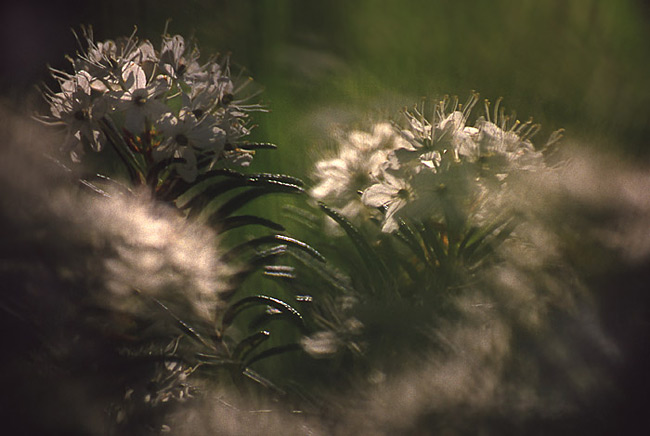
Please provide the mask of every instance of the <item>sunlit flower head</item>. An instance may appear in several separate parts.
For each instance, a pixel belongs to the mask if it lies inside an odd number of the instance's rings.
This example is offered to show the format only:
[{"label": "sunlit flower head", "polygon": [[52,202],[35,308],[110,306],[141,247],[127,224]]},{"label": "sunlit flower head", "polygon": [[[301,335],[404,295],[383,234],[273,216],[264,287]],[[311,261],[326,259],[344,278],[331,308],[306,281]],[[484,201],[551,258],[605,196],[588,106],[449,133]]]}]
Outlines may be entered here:
[{"label": "sunlit flower head", "polygon": [[97,151],[101,150],[106,140],[105,135],[98,123],[108,110],[108,102],[103,99],[91,99],[91,85],[93,78],[85,70],[73,75],[61,75],[57,76],[60,82],[61,92],[46,94],[49,101],[52,117],[45,117],[48,122],[64,125],[67,133],[65,142],[68,146],[67,148],[78,156],[83,152],[83,146],[87,145],[93,150]]},{"label": "sunlit flower head", "polygon": [[[164,172],[166,178],[179,176],[187,181],[194,180],[199,170],[195,162],[201,161],[203,170],[219,165],[247,165],[254,154],[237,152],[238,144],[250,133],[249,112],[263,110],[262,106],[250,101],[257,95],[250,92],[251,78],[231,77],[229,57],[212,57],[203,64],[199,63],[200,53],[195,44],[190,44],[180,35],[163,35],[159,51],[147,40],[140,41],[134,32],[127,38],[95,42],[91,28],[83,29],[80,45],[84,46],[72,61],[74,73],[51,70],[62,90],[46,91],[52,116],[41,117],[44,121],[65,126],[68,147],[78,159],[86,149],[97,151],[109,144],[129,167],[133,181],[149,180],[158,184],[159,180],[147,173],[165,158],[177,158],[187,163],[183,165],[175,164],[177,172]],[[223,152],[227,144],[229,152]]]},{"label": "sunlit flower head", "polygon": [[212,118],[204,117],[198,120],[193,112],[181,112],[178,118],[171,114],[166,114],[160,121],[159,131],[166,138],[154,151],[154,160],[159,161],[176,157],[184,160],[185,164],[177,164],[173,166],[185,181],[193,181],[197,174],[197,155],[209,155],[218,156],[224,148],[225,134],[221,129],[214,124]]},{"label": "sunlit flower head", "polygon": [[361,201],[361,194],[367,187],[376,182],[381,165],[385,162],[390,151],[406,144],[396,133],[389,123],[379,123],[373,126],[372,132],[354,131],[339,138],[339,148],[337,157],[320,161],[316,163],[315,176],[319,183],[310,191],[312,196],[335,207],[348,218],[355,218],[361,215],[366,216],[368,211]]},{"label": "sunlit flower head", "polygon": [[543,155],[533,145],[530,139],[539,128],[531,122],[521,123],[505,115],[497,101],[492,118],[486,102],[486,116],[480,116],[473,124],[470,120],[472,110],[478,100],[478,94],[472,94],[465,104],[459,104],[458,99],[446,97],[431,106],[424,103],[418,108],[405,111],[406,125],[377,124],[371,133],[353,131],[339,141],[341,146],[337,158],[319,161],[316,166],[317,185],[311,190],[312,196],[334,207],[348,217],[377,217],[380,210],[383,232],[392,232],[398,228],[398,218],[413,219],[449,219],[450,215],[462,221],[485,215],[483,204],[491,197],[499,197],[499,190],[503,188],[509,175],[521,171],[533,171],[545,167]]}]

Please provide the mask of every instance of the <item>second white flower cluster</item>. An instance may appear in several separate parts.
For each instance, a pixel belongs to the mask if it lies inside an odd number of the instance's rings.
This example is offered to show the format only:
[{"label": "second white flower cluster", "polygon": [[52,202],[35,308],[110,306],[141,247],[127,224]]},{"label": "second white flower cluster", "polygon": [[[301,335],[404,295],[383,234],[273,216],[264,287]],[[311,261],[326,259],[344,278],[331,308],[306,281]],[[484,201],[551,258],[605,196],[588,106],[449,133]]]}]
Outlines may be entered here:
[{"label": "second white flower cluster", "polygon": [[[546,167],[542,151],[535,148],[530,139],[540,127],[530,121],[522,123],[505,114],[498,100],[492,112],[486,100],[486,114],[478,118],[472,126],[467,122],[478,98],[474,93],[463,106],[457,99],[446,98],[429,107],[424,102],[420,108],[405,111],[407,122],[405,126],[387,123],[375,124],[371,133],[354,131],[340,138],[340,149],[337,157],[318,161],[314,175],[317,183],[311,193],[313,197],[335,208],[347,218],[359,223],[369,218],[380,219],[384,233],[397,230],[401,218],[414,220],[431,219],[438,221],[443,219],[463,222],[474,219],[479,220],[484,212],[483,205],[490,195],[499,195],[499,189],[515,174]],[[560,132],[555,132],[544,147],[560,139]]]}]

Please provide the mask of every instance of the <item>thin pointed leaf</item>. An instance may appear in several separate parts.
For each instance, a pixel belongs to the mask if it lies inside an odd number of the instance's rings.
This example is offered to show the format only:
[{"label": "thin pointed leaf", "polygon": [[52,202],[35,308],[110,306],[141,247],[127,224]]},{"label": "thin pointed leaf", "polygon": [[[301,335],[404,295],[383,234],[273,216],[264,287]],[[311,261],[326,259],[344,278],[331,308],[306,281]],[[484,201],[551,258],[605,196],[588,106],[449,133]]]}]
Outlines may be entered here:
[{"label": "thin pointed leaf", "polygon": [[240,148],[246,150],[268,149],[277,149],[277,145],[270,143],[239,143],[241,144],[237,144],[237,148]]},{"label": "thin pointed leaf", "polygon": [[176,163],[181,163],[181,164],[185,162],[185,160],[180,158],[173,158],[169,159],[165,159],[160,161],[150,168],[148,173],[146,177],[146,181],[148,185],[157,185],[153,182],[157,182],[161,171],[168,169],[171,164]]},{"label": "thin pointed leaf", "polygon": [[79,182],[82,187],[86,188],[92,192],[106,198],[111,198],[111,195],[101,189],[90,182],[86,180],[81,179]]},{"label": "thin pointed leaf", "polygon": [[176,189],[182,192],[177,196],[176,200],[178,207],[184,207],[185,204],[201,193],[210,186],[223,180],[221,177],[225,177],[229,179],[243,179],[247,176],[233,170],[221,169],[213,170],[197,176],[196,180],[192,183],[181,181]]},{"label": "thin pointed leaf", "polygon": [[249,249],[256,249],[260,246],[269,243],[275,243],[280,242],[298,249],[308,254],[319,261],[324,263],[326,260],[322,254],[309,245],[299,240],[282,235],[268,235],[262,237],[256,238],[241,244],[228,251],[222,258],[225,261],[238,258],[244,252]]},{"label": "thin pointed leaf", "polygon": [[276,320],[283,319],[285,316],[284,312],[277,311],[276,309],[271,309],[273,310],[268,310],[262,313],[249,322],[248,327],[254,330],[259,329],[266,325],[272,321]]},{"label": "thin pointed leaf", "polygon": [[414,254],[420,258],[423,262],[428,264],[428,260],[425,252],[421,244],[419,239],[411,227],[401,218],[397,217],[398,227],[399,225],[399,230],[395,235],[401,236],[401,240],[409,247]]},{"label": "thin pointed leaf", "polygon": [[[283,226],[270,220],[252,215],[240,215],[238,216],[231,216],[221,220],[219,225],[220,234],[232,229],[248,225],[261,225],[276,231],[284,231],[285,229]],[[213,225],[216,223],[210,222],[208,223]]]},{"label": "thin pointed leaf", "polygon": [[343,229],[356,247],[364,262],[370,271],[376,270],[378,274],[378,278],[383,284],[388,283],[390,275],[385,264],[375,251],[356,228],[344,217],[339,213],[322,203],[319,203],[320,208],[329,216],[337,222]]},{"label": "thin pointed leaf", "polygon": [[270,390],[274,391],[282,396],[286,394],[283,390],[278,387],[269,380],[250,368],[245,368],[242,372],[243,375],[249,378],[259,384]]},{"label": "thin pointed leaf", "polygon": [[[287,252],[287,245],[279,245],[258,253],[250,260],[246,262],[246,268],[245,268],[230,278],[234,284],[238,284],[244,281],[249,276],[257,271],[262,267],[267,265],[278,257],[285,255]],[[235,285],[235,291],[237,286]]]},{"label": "thin pointed leaf", "polygon": [[[166,305],[159,300],[154,297],[149,297],[149,299],[155,303],[165,311],[168,315],[174,319],[183,332],[185,332],[188,336],[204,345],[209,348],[214,349],[214,345],[210,343],[206,340],[197,332],[189,325],[172,312]],[[138,293],[142,296],[144,294]]]},{"label": "thin pointed leaf", "polygon": [[262,295],[256,295],[245,297],[232,304],[225,312],[222,318],[221,325],[221,331],[223,332],[227,327],[231,325],[234,320],[242,311],[255,306],[269,306],[286,313],[294,318],[304,328],[304,321],[300,313],[290,305],[283,301],[273,297]]},{"label": "thin pointed leaf", "polygon": [[305,255],[302,252],[288,251],[287,254],[298,261],[303,265],[307,267],[316,274],[319,279],[319,284],[326,283],[344,295],[349,295],[354,293],[354,291],[349,277],[334,269],[327,263],[316,261],[313,257]]},{"label": "thin pointed leaf", "polygon": [[316,229],[320,227],[320,219],[314,214],[308,211],[301,207],[297,207],[291,204],[287,204],[282,206],[283,217],[309,229]]},{"label": "thin pointed leaf", "polygon": [[463,239],[460,243],[457,251],[459,256],[462,255],[465,249],[468,244],[477,233],[479,229],[479,227],[473,226],[468,230]]},{"label": "thin pointed leaf", "polygon": [[442,268],[446,268],[448,265],[448,256],[441,240],[441,232],[433,228],[435,226],[431,223],[423,223],[421,234],[426,246],[432,249],[432,253]]},{"label": "thin pointed leaf", "polygon": [[470,231],[471,235],[466,237],[467,242],[466,242],[462,252],[458,251],[468,260],[478,248],[483,244],[487,243],[490,237],[494,235],[499,229],[504,229],[511,225],[515,227],[514,218],[508,218],[510,219],[498,220],[493,224],[487,227],[481,231],[477,230],[473,232]]},{"label": "thin pointed leaf", "polygon": [[283,235],[273,235],[274,239],[280,242],[282,242],[290,246],[297,248],[302,251],[308,254],[319,261],[324,263],[326,260],[324,256],[319,252],[308,244],[293,238]]},{"label": "thin pointed leaf", "polygon": [[226,217],[250,202],[264,195],[275,193],[286,193],[297,194],[305,192],[301,187],[286,183],[278,182],[274,182],[263,188],[254,188],[235,196],[222,205],[214,212],[209,215],[212,216],[216,216],[218,220]]},{"label": "thin pointed leaf", "polygon": [[121,193],[132,195],[133,191],[129,187],[122,183],[116,180],[104,175],[100,174],[92,174],[83,178],[90,182],[90,178],[95,179],[101,182],[105,182],[118,189]]},{"label": "thin pointed leaf", "polygon": [[304,182],[299,178],[283,174],[269,173],[256,173],[250,175],[249,178],[254,179],[264,180],[285,183],[302,187],[304,186]]},{"label": "thin pointed leaf", "polygon": [[469,260],[473,262],[478,262],[501,245],[512,233],[516,227],[516,225],[510,222],[503,227],[497,234],[490,238],[483,244],[477,247],[469,256]]},{"label": "thin pointed leaf", "polygon": [[223,356],[209,354],[203,353],[195,353],[194,358],[203,365],[218,366],[239,366],[240,362]]},{"label": "thin pointed leaf", "polygon": [[267,349],[256,355],[250,359],[246,362],[246,366],[249,366],[264,359],[274,356],[287,353],[289,352],[302,351],[301,345],[296,343],[292,343]]},{"label": "thin pointed leaf", "polygon": [[209,201],[223,193],[227,192],[231,190],[247,186],[247,181],[245,177],[230,177],[225,179],[217,178],[206,180],[194,186],[187,191],[176,200],[176,205],[181,209],[199,209],[209,202]]},{"label": "thin pointed leaf", "polygon": [[270,332],[264,330],[255,333],[245,338],[237,344],[234,350],[232,355],[234,359],[241,361],[245,360],[246,356],[252,352],[256,348],[264,342],[270,338]]}]

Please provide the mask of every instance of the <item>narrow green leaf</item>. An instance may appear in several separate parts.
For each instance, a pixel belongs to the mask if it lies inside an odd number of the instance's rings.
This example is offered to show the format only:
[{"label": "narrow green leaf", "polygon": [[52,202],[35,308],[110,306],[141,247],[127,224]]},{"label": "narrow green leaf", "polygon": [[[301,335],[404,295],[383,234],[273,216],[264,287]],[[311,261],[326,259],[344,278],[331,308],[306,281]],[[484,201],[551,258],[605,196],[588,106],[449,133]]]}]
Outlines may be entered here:
[{"label": "narrow green leaf", "polygon": [[222,318],[221,325],[221,331],[223,332],[227,327],[231,325],[234,320],[242,311],[255,306],[270,306],[295,318],[304,329],[304,321],[300,313],[290,305],[283,301],[273,297],[262,295],[255,295],[242,298],[227,308]]},{"label": "narrow green leaf", "polygon": [[461,255],[467,259],[469,259],[478,248],[485,243],[498,232],[499,229],[504,229],[510,225],[515,225],[513,216],[508,218],[495,220],[493,224],[482,229],[477,227],[475,231],[469,231],[463,242],[465,243],[462,251],[459,250],[459,255]]},{"label": "narrow green leaf", "polygon": [[236,145],[238,149],[239,148],[246,150],[268,149],[277,149],[277,145],[270,143],[241,143]]},{"label": "narrow green leaf", "polygon": [[102,196],[103,197],[110,198],[112,197],[108,193],[96,186],[92,183],[86,180],[80,178],[79,183],[82,187],[83,187],[98,195]]},{"label": "narrow green leaf", "polygon": [[320,279],[317,284],[326,284],[339,292],[343,295],[351,295],[355,293],[349,277],[336,270],[330,265],[327,263],[315,260],[312,256],[308,256],[301,252],[295,251],[288,251],[287,254],[298,261],[303,265],[307,267],[316,274],[317,278]]},{"label": "narrow green leaf", "polygon": [[184,163],[186,160],[179,158],[174,158],[170,159],[166,159],[162,160],[154,165],[150,168],[146,177],[146,181],[147,185],[154,186],[157,184],[161,171],[165,170],[169,168],[170,164],[177,163]]},{"label": "narrow green leaf", "polygon": [[265,244],[280,242],[298,249],[308,254],[321,262],[326,262],[325,257],[312,247],[306,243],[290,237],[282,235],[268,235],[247,241],[229,250],[222,258],[225,261],[238,258],[248,249],[254,249]]},{"label": "narrow green leaf", "polygon": [[[214,344],[209,342],[205,339],[188,324],[181,319],[176,315],[163,303],[159,300],[154,297],[147,297],[155,303],[167,313],[170,317],[174,319],[182,331],[184,332],[191,338],[211,349],[215,349]],[[140,291],[139,294],[145,296]]]},{"label": "narrow green leaf", "polygon": [[248,175],[250,179],[255,179],[285,183],[302,187],[304,186],[304,182],[299,178],[283,174],[269,173],[256,173]]},{"label": "narrow green leaf", "polygon": [[254,188],[235,196],[220,206],[218,208],[215,212],[210,214],[210,216],[215,216],[217,220],[226,217],[250,202],[264,195],[275,193],[287,193],[296,194],[305,192],[302,188],[296,185],[280,182],[269,182],[268,185],[262,188]]},{"label": "narrow green leaf", "polygon": [[89,181],[92,177],[92,179],[96,179],[100,182],[105,182],[111,186],[117,188],[120,192],[124,194],[133,195],[133,191],[126,185],[112,178],[102,174],[92,174],[83,178]]},{"label": "narrow green leaf", "polygon": [[[276,231],[283,231],[285,230],[283,226],[270,220],[252,215],[240,215],[238,216],[231,216],[221,220],[219,223],[220,234],[232,229],[248,225],[261,225]],[[214,222],[209,222],[209,224],[214,225]]]},{"label": "narrow green leaf", "polygon": [[215,178],[206,180],[189,189],[187,192],[177,199],[176,204],[180,209],[191,209],[201,211],[199,210],[216,197],[231,190],[248,186],[248,180],[244,177],[230,177],[225,179],[221,178]]},{"label": "narrow green leaf", "polygon": [[423,223],[421,233],[422,237],[425,242],[425,246],[430,249],[430,251],[443,269],[448,266],[448,255],[442,241],[442,236],[439,230],[433,227],[436,227],[435,223],[430,222],[428,223]]},{"label": "narrow green leaf", "polygon": [[257,347],[270,338],[270,332],[266,331],[259,331],[245,338],[237,344],[232,354],[234,360],[243,361],[246,357],[249,354]]},{"label": "narrow green leaf", "polygon": [[387,284],[390,276],[387,268],[384,262],[356,228],[342,215],[324,204],[319,202],[320,208],[329,216],[333,219],[341,226],[353,243],[361,256],[363,261],[371,272],[376,271],[380,283]]},{"label": "narrow green leaf", "polygon": [[212,185],[223,181],[223,177],[230,179],[245,179],[245,175],[236,171],[224,169],[219,169],[210,171],[204,174],[199,175],[193,183],[190,183],[182,181],[176,189],[182,193],[177,196],[176,203],[179,208],[184,208],[187,203],[194,198],[199,195]]},{"label": "narrow green leaf", "polygon": [[398,227],[399,225],[399,231],[395,233],[397,236],[401,236],[401,240],[409,247],[414,254],[422,260],[425,264],[429,263],[424,250],[421,244],[420,240],[411,227],[401,218],[397,217]]},{"label": "narrow green leaf", "polygon": [[286,394],[283,390],[278,387],[269,380],[250,368],[245,368],[242,372],[243,375],[249,378],[259,384],[270,390],[274,391],[278,394],[282,396]]},{"label": "narrow green leaf", "polygon": [[495,234],[491,237],[485,240],[485,242],[477,247],[469,253],[469,260],[472,262],[478,262],[499,247],[512,233],[516,227],[516,224],[509,222]]},{"label": "narrow green leaf", "polygon": [[251,358],[246,362],[246,366],[249,366],[257,362],[270,357],[291,352],[302,351],[301,344],[294,343],[275,347],[265,350]]}]

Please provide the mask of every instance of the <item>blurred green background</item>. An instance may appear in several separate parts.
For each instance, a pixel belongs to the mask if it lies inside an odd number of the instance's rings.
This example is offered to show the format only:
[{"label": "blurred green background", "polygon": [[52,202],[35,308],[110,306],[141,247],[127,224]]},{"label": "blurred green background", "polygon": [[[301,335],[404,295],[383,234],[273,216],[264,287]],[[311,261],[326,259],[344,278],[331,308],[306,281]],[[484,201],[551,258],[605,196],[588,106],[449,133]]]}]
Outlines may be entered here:
[{"label": "blurred green background", "polygon": [[273,142],[281,147],[276,153],[263,152],[255,165],[259,170],[287,172],[304,178],[323,149],[331,145],[330,132],[337,127],[359,127],[376,118],[399,118],[399,108],[416,103],[422,96],[458,95],[463,101],[473,89],[492,101],[503,95],[505,108],[516,109],[520,119],[533,118],[544,125],[538,141],[543,141],[553,129],[566,128],[567,136],[593,147],[647,160],[650,155],[649,132],[650,80],[650,4],[643,0],[492,0],[488,1],[410,0],[406,1],[352,0],[186,0],[40,1],[29,0],[2,5],[2,64],[0,92],[15,103],[36,102],[31,86],[47,78],[45,63],[66,68],[63,55],[77,49],[70,28],[91,23],[99,40],[129,34],[137,24],[140,36],[158,42],[166,20],[171,17],[169,32],[196,36],[203,54],[232,52],[232,60],[243,66],[265,90],[261,98],[272,112],[257,115],[254,139]]}]

